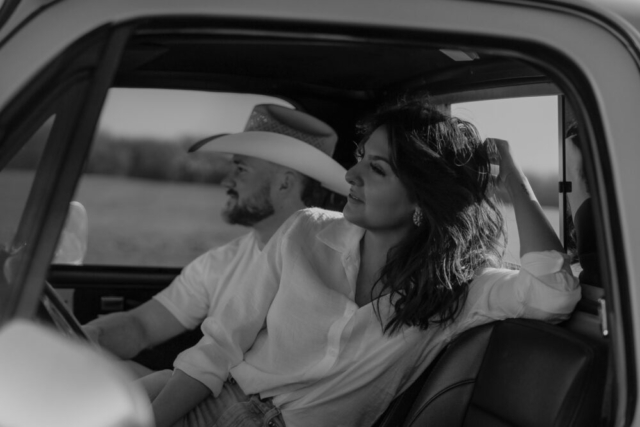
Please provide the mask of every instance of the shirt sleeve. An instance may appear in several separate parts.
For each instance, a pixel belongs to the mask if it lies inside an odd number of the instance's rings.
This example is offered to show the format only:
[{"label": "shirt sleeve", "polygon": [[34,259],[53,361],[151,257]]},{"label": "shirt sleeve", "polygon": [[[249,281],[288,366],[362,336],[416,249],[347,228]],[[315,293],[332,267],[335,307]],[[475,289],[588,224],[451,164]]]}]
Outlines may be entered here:
[{"label": "shirt sleeve", "polygon": [[210,251],[197,258],[185,267],[169,286],[152,298],[159,302],[184,326],[188,329],[193,329],[200,325],[207,315],[210,301],[210,297],[207,290],[207,286],[217,286],[220,271],[224,266],[217,262],[222,257],[216,256],[216,251]]},{"label": "shirt sleeve", "polygon": [[521,258],[521,267],[519,271],[491,268],[486,269],[472,282],[462,315],[461,330],[494,320],[522,317],[557,323],[568,318],[582,295],[577,278],[571,273],[569,257],[565,254],[556,251],[529,252]]},{"label": "shirt sleeve", "polygon": [[250,349],[259,333],[263,329],[270,306],[279,288],[282,260],[281,252],[286,240],[286,234],[291,226],[291,217],[269,241],[247,275],[247,279],[241,283],[234,284],[234,292],[225,303],[205,320],[202,325],[203,337],[199,343],[180,354],[174,363],[174,367],[201,382],[213,392],[214,396],[218,396],[221,391],[224,381],[228,378],[229,370],[241,362],[244,357],[244,353]]}]

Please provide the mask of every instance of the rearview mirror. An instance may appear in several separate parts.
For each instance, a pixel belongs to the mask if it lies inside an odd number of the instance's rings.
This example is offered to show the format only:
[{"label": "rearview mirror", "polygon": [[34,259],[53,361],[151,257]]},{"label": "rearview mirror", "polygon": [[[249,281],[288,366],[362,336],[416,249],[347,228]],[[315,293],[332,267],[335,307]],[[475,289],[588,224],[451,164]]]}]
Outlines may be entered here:
[{"label": "rearview mirror", "polygon": [[70,204],[65,225],[59,239],[58,245],[55,253],[53,263],[66,264],[81,265],[87,250],[88,232],[88,217],[85,207],[79,202],[73,200]]}]

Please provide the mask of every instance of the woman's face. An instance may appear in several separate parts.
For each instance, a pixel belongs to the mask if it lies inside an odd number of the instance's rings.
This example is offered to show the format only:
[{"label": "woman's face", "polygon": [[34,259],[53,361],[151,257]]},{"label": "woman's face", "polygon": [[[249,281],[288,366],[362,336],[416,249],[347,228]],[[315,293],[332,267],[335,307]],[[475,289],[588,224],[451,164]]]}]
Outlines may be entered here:
[{"label": "woman's face", "polygon": [[390,231],[405,232],[412,227],[412,218],[416,205],[411,202],[407,191],[391,168],[388,139],[386,127],[382,126],[375,130],[359,150],[358,163],[346,172],[346,179],[351,185],[348,201],[343,211],[345,218],[349,221],[368,230],[375,231]]}]

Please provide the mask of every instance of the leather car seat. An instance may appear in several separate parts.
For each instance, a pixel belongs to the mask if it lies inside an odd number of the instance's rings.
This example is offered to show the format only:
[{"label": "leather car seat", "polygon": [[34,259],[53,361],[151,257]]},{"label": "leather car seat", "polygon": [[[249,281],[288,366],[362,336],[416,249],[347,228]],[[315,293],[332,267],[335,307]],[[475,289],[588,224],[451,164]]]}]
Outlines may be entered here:
[{"label": "leather car seat", "polygon": [[607,371],[607,349],[605,343],[540,321],[517,319],[511,319],[481,326],[465,332],[449,345],[428,371],[389,407],[376,426],[487,427],[593,426],[599,424],[604,384]]}]

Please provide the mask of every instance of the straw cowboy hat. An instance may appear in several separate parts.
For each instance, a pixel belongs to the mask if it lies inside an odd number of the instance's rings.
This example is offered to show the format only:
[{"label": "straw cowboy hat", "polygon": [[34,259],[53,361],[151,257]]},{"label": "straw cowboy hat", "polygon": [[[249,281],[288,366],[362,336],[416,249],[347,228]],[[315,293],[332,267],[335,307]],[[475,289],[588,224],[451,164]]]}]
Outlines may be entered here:
[{"label": "straw cowboy hat", "polygon": [[345,179],[346,170],[332,158],[337,138],[335,131],[327,124],[316,118],[300,111],[277,105],[263,104],[255,106],[242,133],[215,135],[195,143],[188,152],[199,150],[245,155],[258,158],[293,169],[320,182],[323,187],[345,196],[349,194],[349,186]]}]

